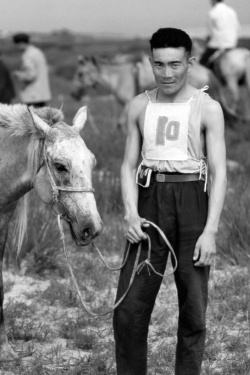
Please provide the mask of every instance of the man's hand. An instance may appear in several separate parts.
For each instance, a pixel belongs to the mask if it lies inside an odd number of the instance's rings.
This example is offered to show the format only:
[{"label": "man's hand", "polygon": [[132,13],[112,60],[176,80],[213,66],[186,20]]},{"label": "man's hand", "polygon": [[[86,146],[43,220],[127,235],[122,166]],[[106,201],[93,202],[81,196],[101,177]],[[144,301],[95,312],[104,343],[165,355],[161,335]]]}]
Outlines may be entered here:
[{"label": "man's hand", "polygon": [[195,247],[193,259],[193,260],[197,262],[193,264],[198,267],[202,267],[211,265],[213,259],[216,253],[215,235],[216,234],[207,232],[203,232],[203,233],[199,238],[197,242]]},{"label": "man's hand", "polygon": [[147,239],[147,237],[143,231],[142,230],[142,226],[147,227],[150,225],[146,223],[146,219],[135,216],[137,217],[133,217],[125,218],[126,222],[127,220],[128,227],[127,231],[125,235],[129,242],[133,243],[137,243],[143,240]]}]

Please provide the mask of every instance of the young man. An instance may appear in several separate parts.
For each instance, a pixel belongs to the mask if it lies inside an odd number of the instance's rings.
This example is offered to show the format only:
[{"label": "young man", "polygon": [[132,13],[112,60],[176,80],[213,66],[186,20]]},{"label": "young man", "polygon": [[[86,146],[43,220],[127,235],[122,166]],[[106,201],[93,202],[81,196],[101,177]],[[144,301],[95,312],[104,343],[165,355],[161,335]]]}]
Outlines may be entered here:
[{"label": "young man", "polygon": [[[154,33],[150,41],[152,54],[150,59],[157,86],[154,90],[139,95],[131,101],[128,112],[128,133],[124,160],[121,172],[122,190],[128,228],[126,236],[132,247],[127,263],[121,273],[118,287],[117,300],[122,296],[128,287],[135,260],[139,241],[143,241],[140,262],[147,258],[147,243],[144,231],[149,234],[152,244],[151,262],[157,272],[164,273],[169,251],[165,243],[153,227],[144,225],[146,220],[153,222],[164,231],[175,251],[178,262],[178,267],[174,275],[178,293],[179,313],[178,339],[176,353],[176,375],[200,375],[205,339],[205,315],[207,304],[207,296],[209,269],[216,251],[215,238],[225,195],[226,183],[226,162],[224,136],[224,122],[221,106],[202,91],[196,89],[187,83],[187,77],[192,68],[194,59],[191,55],[192,41],[186,33],[178,29],[164,28]],[[145,375],[147,371],[147,337],[150,318],[162,278],[145,268],[137,275],[127,296],[114,313],[114,330],[116,345],[117,375]],[[136,184],[136,173],[141,153],[143,158],[137,180],[139,184],[149,186],[145,187]],[[151,178],[146,181],[140,178],[150,175],[152,170]]]},{"label": "young man", "polygon": [[48,68],[46,59],[42,51],[38,48],[29,43],[29,35],[24,33],[20,33],[13,36],[13,40],[19,50],[23,52],[22,57],[22,63],[21,70],[14,72],[14,75],[20,84],[20,96],[21,102],[28,105],[32,105],[37,107],[41,107],[47,105],[51,99],[51,94],[49,80]]},{"label": "young man", "polygon": [[210,66],[209,59],[217,50],[225,50],[229,49],[236,48],[238,42],[239,32],[240,26],[237,14],[233,8],[225,4],[223,0],[211,0],[212,8],[208,15],[208,40],[207,47],[204,53],[201,58],[200,63],[208,67]]}]

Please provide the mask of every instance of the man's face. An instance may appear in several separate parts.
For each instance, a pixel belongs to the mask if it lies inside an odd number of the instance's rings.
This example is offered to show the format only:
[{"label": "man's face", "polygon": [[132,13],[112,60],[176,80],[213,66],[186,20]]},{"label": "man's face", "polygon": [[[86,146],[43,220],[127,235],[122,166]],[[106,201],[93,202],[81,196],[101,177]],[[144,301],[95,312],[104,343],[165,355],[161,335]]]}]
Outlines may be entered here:
[{"label": "man's face", "polygon": [[153,49],[152,54],[150,60],[155,78],[157,85],[162,92],[167,95],[173,94],[177,92],[183,87],[186,82],[187,78],[187,74],[190,68],[190,64],[189,57],[184,47],[175,48],[169,47],[171,48],[161,48]]}]

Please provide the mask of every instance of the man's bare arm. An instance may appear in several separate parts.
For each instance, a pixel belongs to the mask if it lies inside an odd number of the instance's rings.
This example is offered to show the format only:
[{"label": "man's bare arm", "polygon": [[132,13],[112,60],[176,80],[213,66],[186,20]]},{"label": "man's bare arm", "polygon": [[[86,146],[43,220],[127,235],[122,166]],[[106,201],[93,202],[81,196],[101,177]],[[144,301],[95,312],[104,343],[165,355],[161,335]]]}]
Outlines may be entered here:
[{"label": "man's bare arm", "polygon": [[145,219],[140,218],[138,212],[138,187],[136,183],[136,171],[140,157],[142,138],[138,123],[139,114],[143,106],[143,100],[140,100],[140,97],[136,97],[130,104],[128,109],[127,122],[128,133],[125,150],[124,160],[121,169],[121,179],[122,195],[125,208],[125,219],[128,225],[126,236],[129,241],[133,243],[138,242],[146,237],[141,228]]},{"label": "man's bare arm", "polygon": [[204,104],[204,108],[202,114],[202,122],[205,127],[205,131],[207,154],[210,185],[207,221],[203,232],[197,242],[194,253],[194,260],[200,259],[194,264],[197,266],[203,266],[210,265],[213,257],[216,252],[215,237],[218,230],[219,221],[224,201],[226,189],[226,153],[224,135],[224,120],[222,110],[219,103],[208,98]]}]

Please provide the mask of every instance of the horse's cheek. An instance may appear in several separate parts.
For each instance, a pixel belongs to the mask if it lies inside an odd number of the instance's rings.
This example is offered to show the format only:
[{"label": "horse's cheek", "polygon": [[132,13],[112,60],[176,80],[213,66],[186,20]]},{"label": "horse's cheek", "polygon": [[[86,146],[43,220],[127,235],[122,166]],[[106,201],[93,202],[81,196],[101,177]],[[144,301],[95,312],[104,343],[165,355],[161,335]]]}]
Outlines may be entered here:
[{"label": "horse's cheek", "polygon": [[37,175],[35,179],[34,187],[37,193],[41,199],[44,203],[51,203],[52,201],[52,194],[51,185],[44,167],[42,167]]}]

